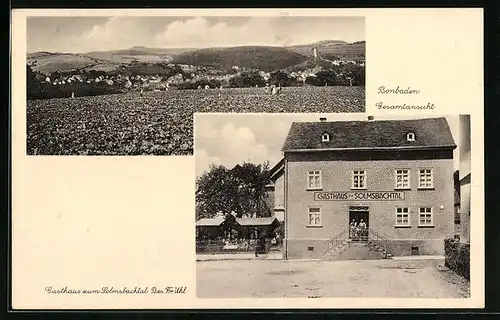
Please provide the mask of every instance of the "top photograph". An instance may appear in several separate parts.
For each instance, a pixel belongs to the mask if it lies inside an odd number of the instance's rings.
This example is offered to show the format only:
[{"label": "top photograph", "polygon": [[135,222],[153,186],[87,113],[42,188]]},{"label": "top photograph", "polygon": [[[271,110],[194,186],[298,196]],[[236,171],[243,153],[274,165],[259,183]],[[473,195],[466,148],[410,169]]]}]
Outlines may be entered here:
[{"label": "top photograph", "polygon": [[194,112],[305,113],[365,112],[365,18],[346,16],[248,16],[244,17],[202,16],[117,16],[111,17],[93,16],[32,16],[27,18],[26,31],[27,155],[193,155],[193,116]]}]

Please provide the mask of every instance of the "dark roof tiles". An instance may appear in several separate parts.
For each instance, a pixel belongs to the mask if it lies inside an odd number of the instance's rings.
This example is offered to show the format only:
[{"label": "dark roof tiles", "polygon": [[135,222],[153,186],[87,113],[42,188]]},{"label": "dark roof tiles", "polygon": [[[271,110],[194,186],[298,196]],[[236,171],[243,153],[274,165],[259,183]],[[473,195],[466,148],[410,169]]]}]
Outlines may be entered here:
[{"label": "dark roof tiles", "polygon": [[[413,147],[420,148],[445,147],[452,148],[456,147],[448,124],[445,118],[432,118],[408,120],[391,120],[316,122],[296,122],[292,124],[282,150],[284,151],[318,149],[379,149]],[[330,135],[330,141],[322,142],[321,135],[326,132]],[[407,135],[412,131],[415,135],[415,142],[407,141]]]}]

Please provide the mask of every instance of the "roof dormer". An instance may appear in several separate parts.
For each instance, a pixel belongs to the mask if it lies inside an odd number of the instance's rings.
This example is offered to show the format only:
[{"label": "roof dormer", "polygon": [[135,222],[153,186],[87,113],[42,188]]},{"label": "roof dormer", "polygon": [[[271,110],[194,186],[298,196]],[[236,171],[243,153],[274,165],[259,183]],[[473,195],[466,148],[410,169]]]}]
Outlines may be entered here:
[{"label": "roof dormer", "polygon": [[330,135],[326,132],[325,131],[322,135],[322,142],[329,142],[330,140]]},{"label": "roof dormer", "polygon": [[412,142],[416,141],[415,133],[413,132],[408,132],[406,136],[407,140],[407,141]]}]

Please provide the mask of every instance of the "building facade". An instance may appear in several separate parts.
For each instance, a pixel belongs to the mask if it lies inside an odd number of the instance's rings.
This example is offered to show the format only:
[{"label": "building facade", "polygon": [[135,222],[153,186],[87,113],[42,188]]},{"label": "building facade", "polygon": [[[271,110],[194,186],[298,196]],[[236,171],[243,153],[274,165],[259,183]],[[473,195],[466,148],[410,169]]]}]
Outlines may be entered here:
[{"label": "building facade", "polygon": [[459,121],[460,141],[459,156],[460,164],[459,168],[460,190],[460,222],[461,226],[460,231],[460,241],[463,243],[470,243],[470,219],[471,185],[471,138],[470,115],[459,115]]},{"label": "building facade", "polygon": [[386,239],[394,255],[444,255],[444,239],[454,236],[454,204],[453,151],[456,147],[448,125],[445,118],[387,121],[343,121],[329,122],[323,118],[318,122],[297,122],[292,125],[283,147],[284,159],[284,171],[285,255],[286,259],[321,258],[327,248],[329,241],[349,230],[350,222],[365,223],[369,233],[381,235]]},{"label": "building facade", "polygon": [[277,218],[279,222],[284,222],[284,164],[285,162],[283,158],[271,168],[270,173],[270,180],[268,185],[266,186],[268,198],[268,205],[272,212],[273,216]]}]

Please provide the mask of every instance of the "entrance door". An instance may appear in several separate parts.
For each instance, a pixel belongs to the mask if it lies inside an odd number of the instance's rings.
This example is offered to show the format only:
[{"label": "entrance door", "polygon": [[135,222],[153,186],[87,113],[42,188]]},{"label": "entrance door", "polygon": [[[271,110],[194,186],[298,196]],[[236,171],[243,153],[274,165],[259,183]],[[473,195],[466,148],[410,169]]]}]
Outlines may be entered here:
[{"label": "entrance door", "polygon": [[[359,211],[355,210],[355,211],[351,210],[349,213],[349,236],[352,241],[368,241],[369,214],[368,210]],[[355,222],[356,227],[354,229],[352,223]],[[365,227],[362,226],[364,221]]]}]

